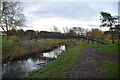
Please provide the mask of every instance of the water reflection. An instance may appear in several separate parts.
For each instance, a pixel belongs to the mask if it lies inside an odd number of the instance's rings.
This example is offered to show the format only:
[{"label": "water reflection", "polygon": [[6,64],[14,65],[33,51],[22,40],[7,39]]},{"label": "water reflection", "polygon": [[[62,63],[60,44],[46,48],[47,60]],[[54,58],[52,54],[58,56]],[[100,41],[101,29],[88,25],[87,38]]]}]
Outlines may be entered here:
[{"label": "water reflection", "polygon": [[62,55],[60,54],[66,50],[65,45],[61,45],[60,47],[54,50],[49,52],[43,53],[43,57],[54,58],[56,58],[60,55]]},{"label": "water reflection", "polygon": [[[13,77],[17,78],[21,78],[25,77],[29,75],[29,72],[42,68],[43,66],[43,64],[47,64],[47,61],[43,60],[38,60],[34,61],[34,60],[30,58],[25,61],[20,61],[8,63],[3,65],[3,72],[2,70],[3,77],[15,78]],[[41,63],[42,65],[40,65]]]},{"label": "water reflection", "polygon": [[[42,68],[43,67],[48,64],[49,61],[45,60],[41,60],[40,57],[41,56],[38,56],[34,58],[30,58],[26,60],[24,60],[13,62],[9,62],[5,64],[2,65],[2,77],[5,78],[24,78],[28,76],[30,72],[37,71],[37,70]],[[66,50],[65,47],[65,45],[61,45],[61,46],[54,50],[49,52],[43,53],[43,57],[56,58],[58,57],[56,56],[58,56],[63,52]]]}]

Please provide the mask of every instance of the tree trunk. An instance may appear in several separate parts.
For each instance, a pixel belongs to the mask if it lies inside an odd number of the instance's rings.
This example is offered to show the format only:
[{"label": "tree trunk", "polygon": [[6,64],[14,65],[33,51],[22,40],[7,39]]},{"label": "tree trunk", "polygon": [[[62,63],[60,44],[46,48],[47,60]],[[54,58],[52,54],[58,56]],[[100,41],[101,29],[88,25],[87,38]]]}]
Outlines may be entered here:
[{"label": "tree trunk", "polygon": [[6,35],[7,36],[6,40],[9,40],[10,36],[9,37],[9,32],[7,30]]},{"label": "tree trunk", "polygon": [[112,44],[116,43],[115,42],[114,39],[114,35],[113,30],[111,30],[112,34]]}]

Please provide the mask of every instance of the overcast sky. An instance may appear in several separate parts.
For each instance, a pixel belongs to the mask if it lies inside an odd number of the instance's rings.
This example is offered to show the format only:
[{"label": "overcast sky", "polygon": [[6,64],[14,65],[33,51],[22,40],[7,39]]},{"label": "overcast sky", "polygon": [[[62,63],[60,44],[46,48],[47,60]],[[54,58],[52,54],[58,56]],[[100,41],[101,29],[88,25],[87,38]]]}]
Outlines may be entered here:
[{"label": "overcast sky", "polygon": [[[103,11],[111,13],[113,15],[118,15],[118,2],[22,2],[23,7],[24,9],[24,13],[26,17],[26,25],[30,27],[23,28],[26,30],[29,29],[38,30],[42,31],[40,30],[50,31],[54,24],[57,28],[58,27],[61,31],[63,27],[82,27],[86,29],[97,28],[101,28],[99,27],[100,23],[100,12]],[[102,30],[107,30],[107,28],[102,28]]]}]

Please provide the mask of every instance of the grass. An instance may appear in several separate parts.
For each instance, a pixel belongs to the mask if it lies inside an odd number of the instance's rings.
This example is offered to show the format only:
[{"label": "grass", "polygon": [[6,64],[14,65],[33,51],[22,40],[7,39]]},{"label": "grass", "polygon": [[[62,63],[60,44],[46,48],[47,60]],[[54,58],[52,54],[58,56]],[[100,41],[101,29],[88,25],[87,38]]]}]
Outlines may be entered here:
[{"label": "grass", "polygon": [[117,62],[108,61],[104,61],[101,63],[100,70],[104,73],[104,77],[109,78],[118,78],[119,77],[118,74],[119,76],[118,72],[119,74],[118,68],[120,68],[120,67]]},{"label": "grass", "polygon": [[11,54],[9,54],[9,50],[12,50],[10,49],[16,45],[18,44],[15,42],[14,41],[19,39],[19,37],[15,36],[10,36],[8,40],[7,41],[7,37],[5,36],[1,36],[0,38],[2,46],[1,45],[2,49],[2,59],[4,59]]},{"label": "grass", "polygon": [[45,41],[49,43],[59,43],[71,41],[75,41],[75,39],[42,39]]},{"label": "grass", "polygon": [[16,43],[13,41],[19,39],[19,37],[15,36],[10,36],[9,40],[8,41],[6,36],[2,36],[2,47],[3,49],[13,47]]},{"label": "grass", "polygon": [[120,55],[119,50],[118,52],[119,49],[118,48],[120,45],[119,46],[117,42],[116,44],[105,45],[97,49],[101,51],[101,52],[113,54]]},{"label": "grass", "polygon": [[[101,45],[99,44],[81,44],[81,42],[77,42],[77,46],[69,49],[62,55],[57,58],[57,59],[53,61],[43,68],[33,75],[32,75],[27,78],[33,78],[31,79],[38,78],[61,78],[65,76],[67,74],[66,71],[70,69],[74,66],[80,64],[82,60],[85,55],[83,51],[82,52],[83,48],[90,46]],[[78,62],[79,60],[79,64]]]}]

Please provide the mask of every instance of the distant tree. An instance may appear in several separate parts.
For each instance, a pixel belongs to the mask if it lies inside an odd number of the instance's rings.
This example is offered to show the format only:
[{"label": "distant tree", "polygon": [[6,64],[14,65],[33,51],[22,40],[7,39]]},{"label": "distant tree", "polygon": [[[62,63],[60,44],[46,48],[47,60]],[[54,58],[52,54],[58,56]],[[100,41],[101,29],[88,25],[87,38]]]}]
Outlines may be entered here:
[{"label": "distant tree", "polygon": [[63,31],[64,33],[68,33],[69,32],[69,28],[67,27],[63,27]]},{"label": "distant tree", "polygon": [[68,35],[73,35],[71,36],[76,35],[75,31],[72,29],[70,29],[68,33]]},{"label": "distant tree", "polygon": [[35,31],[33,30],[26,30],[26,35],[28,36],[32,36],[36,35]]},{"label": "distant tree", "polygon": [[53,32],[60,32],[60,31],[57,27],[53,25]]},{"label": "distant tree", "polygon": [[21,37],[25,36],[25,31],[23,29],[19,29],[18,31],[17,29],[17,36]]},{"label": "distant tree", "polygon": [[90,30],[89,29],[85,29],[84,34],[85,36],[89,36],[89,35]]},{"label": "distant tree", "polygon": [[114,44],[115,43],[114,40],[114,32],[113,32],[118,19],[119,18],[115,16],[111,16],[111,14],[107,12],[101,12],[101,17],[103,18],[100,19],[102,24],[99,26],[104,27],[109,27],[110,30],[112,35],[112,43]]},{"label": "distant tree", "polygon": [[35,30],[35,34],[38,35],[40,35],[38,34],[40,33],[38,29],[36,32]]},{"label": "distant tree", "polygon": [[95,28],[96,29],[93,29],[89,32],[90,36],[90,37],[97,38],[105,38],[105,35],[103,31],[99,29]]},{"label": "distant tree", "polygon": [[4,2],[0,1],[0,15],[1,13],[0,18],[0,26],[6,35],[9,36],[9,30],[14,29],[19,26],[23,26],[25,18],[23,13],[22,12],[22,8],[20,6],[19,2]]},{"label": "distant tree", "polygon": [[78,35],[84,35],[85,33],[85,29],[81,27],[74,27],[72,28],[76,33]]}]

